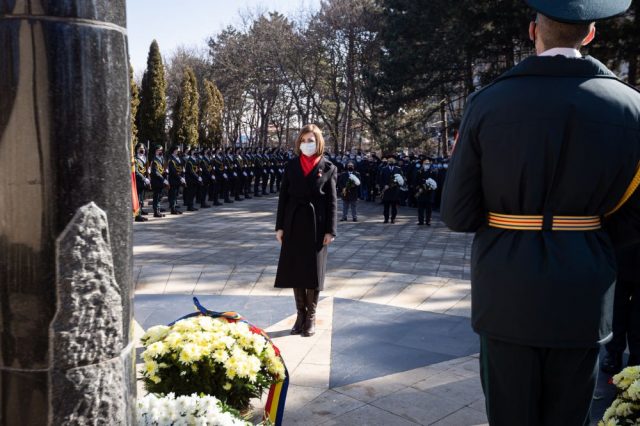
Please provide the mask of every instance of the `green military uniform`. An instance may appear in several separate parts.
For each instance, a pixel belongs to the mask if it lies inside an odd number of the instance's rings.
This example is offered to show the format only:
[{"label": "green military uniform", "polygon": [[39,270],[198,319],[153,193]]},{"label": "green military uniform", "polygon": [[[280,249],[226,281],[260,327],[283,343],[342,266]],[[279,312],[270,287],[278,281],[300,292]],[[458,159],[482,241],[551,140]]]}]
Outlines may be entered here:
[{"label": "green military uniform", "polygon": [[[475,232],[471,261],[472,327],[481,335],[481,371],[490,424],[531,425],[548,424],[569,425],[586,423],[595,380],[598,345],[611,336],[612,301],[617,270],[613,245],[640,244],[640,195],[634,194],[624,207],[605,221],[609,232],[599,226],[600,218],[615,208],[631,182],[640,161],[640,93],[618,80],[606,67],[593,58],[545,57],[539,56],[526,59],[489,86],[470,98],[461,124],[460,137],[453,154],[442,201],[442,219],[454,231]],[[572,22],[595,21],[605,15],[583,15],[584,11],[598,11],[598,5],[566,11],[580,2],[529,1],[534,8],[553,19]],[[539,217],[539,231],[528,228]],[[567,217],[567,230],[562,227],[561,217]],[[617,13],[624,10],[617,0]],[[575,225],[582,220],[590,226]],[[553,13],[557,5],[560,15]]]}]

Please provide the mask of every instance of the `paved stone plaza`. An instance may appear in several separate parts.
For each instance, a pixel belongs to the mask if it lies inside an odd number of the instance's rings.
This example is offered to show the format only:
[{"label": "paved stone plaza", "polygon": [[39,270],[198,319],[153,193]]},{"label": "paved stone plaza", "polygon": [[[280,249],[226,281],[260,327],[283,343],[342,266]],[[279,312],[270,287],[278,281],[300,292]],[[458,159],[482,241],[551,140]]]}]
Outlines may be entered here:
[{"label": "paved stone plaza", "polygon": [[[486,425],[484,402],[478,372],[479,341],[469,325],[470,307],[469,260],[472,235],[451,233],[435,216],[432,227],[417,226],[416,209],[401,207],[395,224],[383,224],[380,204],[359,202],[359,222],[340,222],[338,236],[330,248],[326,289],[321,293],[316,335],[309,338],[288,335],[295,318],[295,307],[291,289],[273,289],[279,249],[274,230],[277,197],[269,196],[135,224],[135,315],[138,333],[152,325],[165,324],[193,311],[192,296],[196,295],[207,309],[237,311],[258,326],[266,329],[282,352],[291,376],[285,419],[286,425]],[[261,401],[254,401],[257,414],[261,411]]]}]

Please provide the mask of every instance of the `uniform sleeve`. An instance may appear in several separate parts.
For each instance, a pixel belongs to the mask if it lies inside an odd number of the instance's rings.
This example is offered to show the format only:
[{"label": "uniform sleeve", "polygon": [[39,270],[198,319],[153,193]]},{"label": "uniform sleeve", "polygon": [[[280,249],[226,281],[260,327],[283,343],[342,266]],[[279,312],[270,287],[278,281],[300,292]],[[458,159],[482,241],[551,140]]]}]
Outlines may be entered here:
[{"label": "uniform sleeve", "polygon": [[483,200],[483,195],[481,183],[481,156],[479,144],[477,138],[477,132],[473,124],[473,106],[471,99],[462,121],[458,141],[455,145],[443,189],[441,204],[441,218],[450,229],[457,232],[474,232],[486,222],[486,213]]},{"label": "uniform sleeve", "polygon": [[337,168],[333,167],[332,170],[332,175],[329,180],[329,190],[326,192],[327,196],[326,227],[325,234],[337,235]]},{"label": "uniform sleeve", "polygon": [[609,234],[617,251],[630,249],[634,246],[640,246],[640,188],[638,188],[625,204],[615,213],[605,221],[605,228]]},{"label": "uniform sleeve", "polygon": [[288,167],[285,168],[283,175],[279,194],[278,203],[277,213],[276,218],[276,231],[284,228],[284,216],[287,204],[289,200],[289,193],[288,189],[289,183],[289,178]]}]

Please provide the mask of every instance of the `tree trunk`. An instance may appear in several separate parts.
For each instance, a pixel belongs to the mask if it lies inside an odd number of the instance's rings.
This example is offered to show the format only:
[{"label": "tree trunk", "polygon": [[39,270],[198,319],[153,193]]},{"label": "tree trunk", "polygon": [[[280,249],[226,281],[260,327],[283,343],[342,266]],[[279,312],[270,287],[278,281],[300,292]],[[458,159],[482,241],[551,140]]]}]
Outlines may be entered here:
[{"label": "tree trunk", "polygon": [[135,396],[135,379],[129,333],[131,328],[132,266],[132,224],[128,58],[124,0],[96,0],[87,8],[84,0],[53,0],[46,2],[0,2],[0,184],[0,346],[2,350],[0,381],[0,422],[5,425],[86,424],[133,424],[132,406]]}]

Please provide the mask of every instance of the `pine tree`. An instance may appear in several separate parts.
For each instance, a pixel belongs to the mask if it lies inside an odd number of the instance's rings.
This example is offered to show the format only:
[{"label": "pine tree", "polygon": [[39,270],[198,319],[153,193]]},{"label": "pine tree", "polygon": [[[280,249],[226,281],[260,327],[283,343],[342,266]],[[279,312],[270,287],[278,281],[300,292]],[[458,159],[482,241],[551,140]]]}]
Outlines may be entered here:
[{"label": "pine tree", "polygon": [[173,125],[171,133],[173,143],[185,146],[196,146],[198,142],[199,97],[197,87],[197,83],[195,75],[192,69],[187,67],[184,72],[180,90],[173,111]]},{"label": "pine tree", "polygon": [[199,132],[201,145],[211,147],[220,147],[222,143],[223,131],[223,114],[224,102],[222,94],[214,83],[206,79],[203,82],[205,95],[200,113],[200,121]]},{"label": "pine tree", "polygon": [[166,122],[166,98],[165,94],[166,86],[164,67],[157,42],[154,40],[150,47],[147,63],[147,68],[143,76],[141,90],[139,129],[139,137],[141,141],[146,142],[165,144],[166,138],[165,124]]}]

